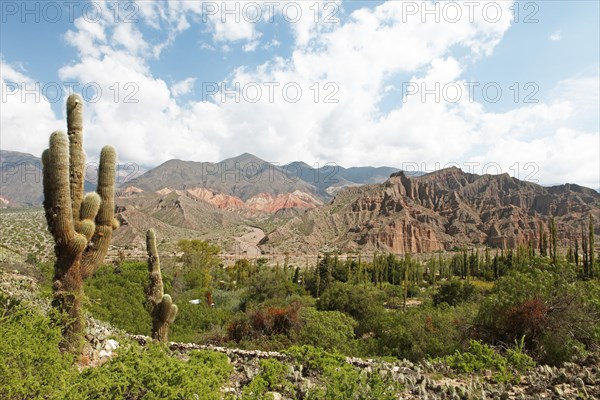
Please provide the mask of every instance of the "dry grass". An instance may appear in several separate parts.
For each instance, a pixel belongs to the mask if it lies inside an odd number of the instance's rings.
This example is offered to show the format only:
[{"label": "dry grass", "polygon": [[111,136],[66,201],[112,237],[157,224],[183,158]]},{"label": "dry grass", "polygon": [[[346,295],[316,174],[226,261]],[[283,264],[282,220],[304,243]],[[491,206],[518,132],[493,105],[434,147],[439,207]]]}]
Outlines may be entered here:
[{"label": "dry grass", "polygon": [[33,257],[40,261],[47,261],[53,257],[53,242],[52,237],[47,229],[44,213],[41,208],[21,208],[19,209],[4,209],[0,210],[0,261],[5,262],[21,262],[27,260],[28,256]]}]

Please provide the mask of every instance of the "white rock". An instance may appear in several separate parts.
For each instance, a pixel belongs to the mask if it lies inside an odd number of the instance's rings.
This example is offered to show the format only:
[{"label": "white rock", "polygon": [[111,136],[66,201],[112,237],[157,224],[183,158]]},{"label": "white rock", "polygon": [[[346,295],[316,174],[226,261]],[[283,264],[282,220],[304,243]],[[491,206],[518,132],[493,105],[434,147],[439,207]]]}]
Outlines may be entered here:
[{"label": "white rock", "polygon": [[110,351],[117,349],[119,346],[119,344],[116,340],[112,339],[108,339],[106,342],[105,346],[105,350]]},{"label": "white rock", "polygon": [[100,350],[99,354],[98,354],[100,358],[107,357],[111,357],[112,355],[112,351],[102,350]]}]

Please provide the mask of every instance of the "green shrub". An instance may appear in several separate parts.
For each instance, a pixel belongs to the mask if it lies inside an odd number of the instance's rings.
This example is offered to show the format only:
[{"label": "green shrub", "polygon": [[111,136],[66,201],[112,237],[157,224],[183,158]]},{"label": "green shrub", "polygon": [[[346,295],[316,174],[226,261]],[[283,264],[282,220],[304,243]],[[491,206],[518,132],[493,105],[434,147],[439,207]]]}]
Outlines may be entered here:
[{"label": "green shrub", "polygon": [[464,352],[457,351],[453,355],[443,358],[444,362],[452,368],[459,372],[466,373],[480,372],[486,370],[490,370],[495,372],[494,378],[501,382],[512,381],[518,381],[518,373],[527,371],[535,365],[534,361],[527,355],[523,351],[523,340],[520,342],[515,342],[515,347],[507,351],[507,357],[503,356],[487,345],[479,341],[471,340],[468,351]]},{"label": "green shrub", "polygon": [[8,400],[61,398],[71,379],[77,373],[72,366],[73,360],[72,356],[60,353],[59,346],[62,337],[60,327],[54,324],[48,316],[43,315],[32,307],[26,304],[19,304],[0,293],[0,398]]},{"label": "green shrub", "polygon": [[436,306],[442,303],[447,303],[448,305],[453,306],[470,300],[475,295],[475,286],[467,282],[462,282],[456,279],[441,283],[437,293],[433,294],[433,301]]},{"label": "green shrub", "polygon": [[[197,290],[183,294],[176,298],[179,309],[177,318],[174,323],[170,326],[170,339],[174,341],[185,342],[198,342],[203,338],[205,333],[220,327],[225,327],[233,316],[233,312],[226,306],[222,306],[222,302],[220,300],[223,296],[219,293],[219,300],[215,300],[216,305],[212,307],[208,305],[203,291]],[[201,300],[200,304],[191,304],[189,301],[197,298]]]},{"label": "green shrub", "polygon": [[307,398],[320,400],[325,399],[330,400],[360,398],[364,399],[391,400],[397,398],[397,394],[403,390],[402,386],[390,379],[381,378],[376,368],[369,374],[361,373],[361,370],[347,363],[344,356],[337,353],[329,353],[311,346],[295,346],[284,352],[295,358],[296,363],[303,365],[303,374],[319,373],[322,384],[312,388],[307,395]]},{"label": "green shrub", "polygon": [[338,311],[318,311],[313,308],[306,308],[301,311],[302,327],[299,334],[298,341],[299,345],[311,345],[328,351],[332,351],[336,350],[345,354],[352,353],[352,347],[354,339],[354,329],[357,324],[355,320],[343,313]]},{"label": "green shrub", "polygon": [[288,396],[295,397],[294,389],[294,385],[286,379],[288,368],[284,363],[274,359],[260,359],[260,372],[243,390],[242,395],[242,399],[246,400],[263,399],[269,398],[266,395],[267,391],[275,391],[284,394]]},{"label": "green shrub", "polygon": [[356,330],[357,336],[372,331],[373,322],[384,312],[383,302],[384,298],[384,293],[378,289],[372,288],[367,288],[361,285],[354,285],[346,283],[334,282],[321,296],[317,303],[317,309],[324,311],[340,311],[345,313],[355,319],[358,323]]},{"label": "green shrub", "polygon": [[469,373],[482,371],[487,369],[496,371],[505,372],[506,370],[506,359],[499,354],[495,352],[492,348],[487,345],[483,344],[479,341],[471,340],[468,351],[464,352],[456,351],[454,355],[447,356],[445,360],[450,367],[460,372]]},{"label": "green shrub", "polygon": [[282,304],[289,297],[295,295],[303,295],[307,292],[297,284],[292,283],[290,279],[281,272],[274,269],[261,269],[258,273],[251,278],[248,284],[248,288],[247,295],[244,302],[249,305],[253,305],[260,304],[268,300],[276,299]]},{"label": "green shrub", "polygon": [[187,361],[168,354],[164,347],[157,345],[150,345],[146,348],[141,348],[135,344],[120,350],[118,356],[99,368],[90,368],[81,373],[74,381],[65,399],[141,399],[147,400],[158,399],[221,399],[220,389],[229,378],[232,368],[224,354],[207,351],[194,351],[189,353]]},{"label": "green shrub", "polygon": [[524,351],[524,341],[525,337],[522,337],[520,341],[515,341],[515,346],[507,349],[505,356],[509,365],[516,369],[517,371],[524,372],[534,367],[536,362],[528,355]]},{"label": "green shrub", "polygon": [[560,364],[582,354],[585,349],[589,349],[600,344],[600,302],[596,299],[600,298],[600,284],[595,281],[577,281],[573,272],[566,269],[562,271],[552,271],[556,268],[535,269],[525,272],[513,272],[498,280],[491,293],[482,303],[476,321],[480,328],[479,333],[486,341],[510,343],[525,337],[525,347],[537,361],[550,364]]},{"label": "green shrub", "polygon": [[152,320],[146,306],[145,288],[148,282],[148,271],[145,263],[138,262],[136,263],[122,263],[121,272],[116,272],[113,266],[107,265],[102,267],[91,277],[86,280],[84,289],[88,299],[87,307],[93,317],[110,323],[116,327],[123,329],[132,334],[138,334],[151,335]]},{"label": "green shrub", "polygon": [[376,320],[373,328],[375,333],[374,343],[366,350],[372,354],[384,356],[392,355],[399,358],[404,358],[414,361],[429,357],[439,357],[451,354],[458,350],[462,349],[469,335],[469,327],[472,323],[476,312],[476,305],[468,304],[452,307],[444,304],[437,307],[427,306],[410,308],[405,312],[386,313]]}]

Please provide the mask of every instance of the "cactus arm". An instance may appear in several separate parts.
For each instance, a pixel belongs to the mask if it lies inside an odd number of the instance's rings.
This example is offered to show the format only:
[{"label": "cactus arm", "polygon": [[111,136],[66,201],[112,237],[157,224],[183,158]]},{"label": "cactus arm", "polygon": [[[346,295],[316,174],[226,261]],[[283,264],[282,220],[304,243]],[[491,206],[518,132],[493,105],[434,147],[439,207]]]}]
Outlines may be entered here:
[{"label": "cactus arm", "polygon": [[54,237],[57,247],[67,246],[68,244],[76,235],[73,225],[72,212],[72,206],[69,189],[69,154],[68,141],[66,135],[62,132],[57,131],[51,135],[49,147],[45,154],[44,182],[46,186],[44,190],[47,197],[45,203],[47,217],[49,221],[49,226]]},{"label": "cactus arm", "polygon": [[79,222],[76,226],[76,231],[84,235],[89,243],[96,229],[95,218],[98,212],[101,202],[100,196],[96,193],[88,193],[84,198],[81,204],[79,216]]},{"label": "cactus arm", "polygon": [[160,302],[163,296],[163,284],[159,257],[156,244],[155,233],[153,229],[147,230],[146,240],[148,259],[148,268],[150,283],[148,289],[148,300],[153,307],[157,306]]},{"label": "cactus arm", "polygon": [[85,158],[85,154],[83,150],[83,120],[82,116],[83,112],[83,100],[77,95],[73,94],[68,97],[66,106],[67,116],[67,129],[70,146],[69,147],[70,173],[70,192],[72,203],[74,225],[77,226],[80,217],[79,211],[83,198],[84,188]]},{"label": "cactus arm", "polygon": [[151,307],[151,314],[153,322],[152,327],[152,338],[164,344],[168,341],[168,335],[169,327],[174,321],[178,311],[178,307],[174,304],[170,295],[164,293],[164,289],[160,267],[160,261],[156,244],[156,238],[154,230],[147,230],[146,240],[148,259],[149,284],[147,288],[148,303]]},{"label": "cactus arm", "polygon": [[50,195],[50,182],[51,178],[50,167],[50,150],[46,149],[42,154],[41,160],[42,164],[43,193],[44,197],[43,204],[45,212],[45,215],[49,231],[53,236],[53,211],[54,205],[52,197]]},{"label": "cactus arm", "polygon": [[112,238],[112,232],[114,228],[114,205],[116,162],[116,150],[111,146],[106,146],[101,150],[98,178],[97,193],[101,200],[100,205],[95,220],[95,231],[85,252],[82,264],[82,273],[83,279],[94,273],[103,260],[108,250],[109,245]]}]

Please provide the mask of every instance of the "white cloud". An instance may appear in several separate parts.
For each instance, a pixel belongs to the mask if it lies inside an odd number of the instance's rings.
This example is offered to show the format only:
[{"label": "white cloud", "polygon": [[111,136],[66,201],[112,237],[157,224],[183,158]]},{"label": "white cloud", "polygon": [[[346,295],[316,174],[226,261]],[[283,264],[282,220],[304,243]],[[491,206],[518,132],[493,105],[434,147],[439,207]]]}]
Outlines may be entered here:
[{"label": "white cloud", "polygon": [[253,52],[259,47],[257,46],[261,43],[258,40],[254,40],[245,44],[242,48],[244,52]]},{"label": "white cloud", "polygon": [[503,171],[524,180],[545,184],[576,183],[596,189],[600,187],[600,178],[598,174],[600,166],[599,154],[600,142],[600,132],[584,132],[560,127],[553,134],[530,141],[525,141],[510,137],[498,140],[485,154],[481,159],[485,162],[493,161],[501,165]]},{"label": "white cloud", "polygon": [[561,30],[556,30],[558,31],[554,31],[549,37],[549,40],[554,41],[559,41],[562,39],[562,35]]},{"label": "white cloud", "polygon": [[1,149],[28,152],[37,156],[41,156],[41,152],[47,147],[50,134],[56,130],[66,131],[66,124],[56,119],[50,103],[42,95],[42,89],[36,87],[36,80],[17,70],[0,56],[0,72],[2,107],[0,122],[1,142]]},{"label": "white cloud", "polygon": [[179,96],[187,94],[191,92],[195,83],[196,79],[197,78],[190,77],[185,79],[174,84],[171,88],[171,94],[175,97],[179,97]]},{"label": "white cloud", "polygon": [[[598,182],[597,168],[585,167],[598,161],[598,132],[590,128],[597,119],[598,75],[571,78],[559,83],[553,96],[543,103],[519,106],[505,112],[488,112],[485,104],[464,97],[455,103],[427,101],[413,95],[383,113],[381,103],[400,88],[397,76],[410,77],[410,82],[431,87],[437,82],[454,82],[465,86],[465,64],[490,55],[510,27],[510,2],[495,3],[503,7],[505,18],[489,24],[479,16],[472,24],[467,19],[456,22],[422,23],[419,16],[405,20],[401,2],[390,1],[374,7],[359,9],[339,23],[326,26],[315,24],[311,13],[303,14],[307,20],[291,26],[295,40],[290,58],[276,56],[255,68],[242,66],[223,72],[224,83],[230,88],[237,84],[262,88],[261,100],[220,103],[218,93],[215,102],[191,101],[183,104],[178,97],[191,92],[196,77],[190,77],[170,86],[152,73],[147,60],[160,55],[136,27],[122,28],[105,23],[94,26],[78,21],[65,38],[80,52],[80,59],[58,71],[61,79],[98,82],[104,94],[98,102],[88,104],[86,114],[86,146],[93,155],[104,143],[112,143],[119,149],[121,159],[154,166],[170,158],[214,161],[249,151],[276,163],[301,159],[311,163],[333,161],[346,165],[383,165],[400,166],[404,161],[429,164],[468,161],[497,162],[506,173],[516,161],[522,166],[529,161],[539,166],[538,178],[542,183],[569,180],[592,186]],[[184,30],[202,14],[199,2],[173,2],[143,5],[143,18],[153,27],[168,25],[169,40],[174,40],[179,29]],[[279,43],[260,44],[261,35],[255,24],[236,24],[230,27],[215,20],[209,24],[215,43],[205,44],[226,53],[233,54],[232,42],[241,41],[246,51]],[[282,87],[288,83],[302,88],[302,97],[295,103],[282,99]],[[30,124],[31,116],[13,112],[12,125],[24,128]],[[54,125],[53,116],[48,106],[40,125]],[[452,52],[457,47],[463,48],[471,57],[458,59]],[[276,82],[274,102],[269,100],[267,82]],[[136,103],[125,102],[125,96],[134,93],[127,83],[134,83]],[[120,88],[119,98],[115,101],[113,88],[116,82]],[[338,101],[326,104],[327,96]]]}]

